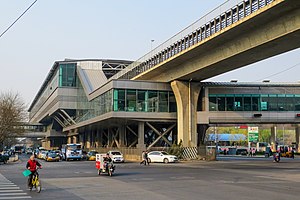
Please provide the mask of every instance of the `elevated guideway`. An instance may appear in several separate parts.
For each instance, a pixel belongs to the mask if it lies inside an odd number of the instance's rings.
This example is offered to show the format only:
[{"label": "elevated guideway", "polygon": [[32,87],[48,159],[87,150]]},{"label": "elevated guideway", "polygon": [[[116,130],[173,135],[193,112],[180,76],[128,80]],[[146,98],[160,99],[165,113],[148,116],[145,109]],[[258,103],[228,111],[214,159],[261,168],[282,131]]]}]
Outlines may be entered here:
[{"label": "elevated guideway", "polygon": [[197,105],[200,88],[199,80],[201,81],[215,76],[271,57],[300,47],[300,1],[296,0],[247,0],[241,1],[229,0],[214,10],[143,57],[130,65],[124,70],[111,77],[111,79],[147,80],[165,82],[170,82],[171,86],[176,98],[177,108],[178,141],[182,140],[184,146],[196,146],[197,136]]},{"label": "elevated guideway", "polygon": [[132,64],[124,70],[111,78],[114,79],[152,80],[166,82],[170,82],[174,80],[187,80],[200,81],[247,65],[300,47],[300,1],[294,0],[247,0],[241,1],[229,0],[211,12],[146,55]]}]

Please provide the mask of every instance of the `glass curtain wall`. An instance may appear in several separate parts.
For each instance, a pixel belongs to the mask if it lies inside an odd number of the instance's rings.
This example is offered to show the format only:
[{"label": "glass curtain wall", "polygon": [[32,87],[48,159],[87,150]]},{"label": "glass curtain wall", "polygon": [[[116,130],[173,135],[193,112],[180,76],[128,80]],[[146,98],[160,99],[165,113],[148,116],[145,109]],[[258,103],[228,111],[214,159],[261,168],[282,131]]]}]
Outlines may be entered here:
[{"label": "glass curtain wall", "polygon": [[77,81],[76,68],[76,64],[74,63],[69,63],[67,64],[60,64],[59,67],[59,87],[77,87]]},{"label": "glass curtain wall", "polygon": [[209,94],[209,110],[212,111],[300,111],[300,95],[288,94],[231,94]]},{"label": "glass curtain wall", "polygon": [[117,111],[138,112],[176,112],[176,104],[175,97],[173,92],[167,91],[158,91],[146,90],[124,89],[114,89],[113,94],[113,111]]}]

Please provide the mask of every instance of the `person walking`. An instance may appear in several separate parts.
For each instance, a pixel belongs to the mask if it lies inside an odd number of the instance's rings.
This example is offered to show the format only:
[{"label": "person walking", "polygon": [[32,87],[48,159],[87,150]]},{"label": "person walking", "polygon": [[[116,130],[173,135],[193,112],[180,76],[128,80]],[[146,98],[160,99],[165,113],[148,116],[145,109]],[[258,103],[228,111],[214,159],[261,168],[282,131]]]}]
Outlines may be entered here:
[{"label": "person walking", "polygon": [[143,150],[142,154],[141,158],[142,156],[142,161],[140,162],[140,166],[142,164],[146,165],[145,154],[145,150],[144,152]]},{"label": "person walking", "polygon": [[148,152],[146,150],[145,155],[145,165],[148,164],[149,165]]}]

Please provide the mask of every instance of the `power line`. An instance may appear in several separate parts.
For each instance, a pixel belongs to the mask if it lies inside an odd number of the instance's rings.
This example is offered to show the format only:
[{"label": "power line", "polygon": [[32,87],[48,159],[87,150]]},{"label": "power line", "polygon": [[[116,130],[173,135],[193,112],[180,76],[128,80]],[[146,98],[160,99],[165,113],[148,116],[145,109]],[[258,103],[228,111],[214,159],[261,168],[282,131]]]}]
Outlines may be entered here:
[{"label": "power line", "polygon": [[261,79],[255,80],[258,81],[263,80],[269,78],[270,78],[279,74],[283,73],[296,67],[299,65],[300,65],[300,62],[286,69],[279,72],[273,74],[269,76],[265,77]]},{"label": "power line", "polygon": [[1,33],[0,38],[15,24],[30,8],[38,1],[36,0],[21,14],[5,31]]}]

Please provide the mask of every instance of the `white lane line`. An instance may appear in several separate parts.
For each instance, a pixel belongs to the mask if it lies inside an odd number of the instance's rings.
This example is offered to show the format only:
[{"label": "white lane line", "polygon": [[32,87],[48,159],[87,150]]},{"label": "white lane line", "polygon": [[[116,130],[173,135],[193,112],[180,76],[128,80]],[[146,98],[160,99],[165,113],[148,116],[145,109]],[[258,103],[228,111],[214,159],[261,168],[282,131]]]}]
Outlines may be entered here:
[{"label": "white lane line", "polygon": [[17,189],[21,189],[17,186],[13,186],[15,187],[0,187],[0,190],[4,190]]},{"label": "white lane line", "polygon": [[18,185],[12,184],[0,184],[0,187],[14,187]]},{"label": "white lane line", "polygon": [[5,194],[0,194],[0,196],[6,196],[19,195],[27,195],[27,193],[3,193]]},{"label": "white lane line", "polygon": [[15,196],[13,197],[0,197],[0,199],[8,200],[9,199],[29,199],[32,197],[30,196],[16,196],[18,197]]},{"label": "white lane line", "polygon": [[0,193],[15,192],[23,192],[23,190],[0,190]]}]

